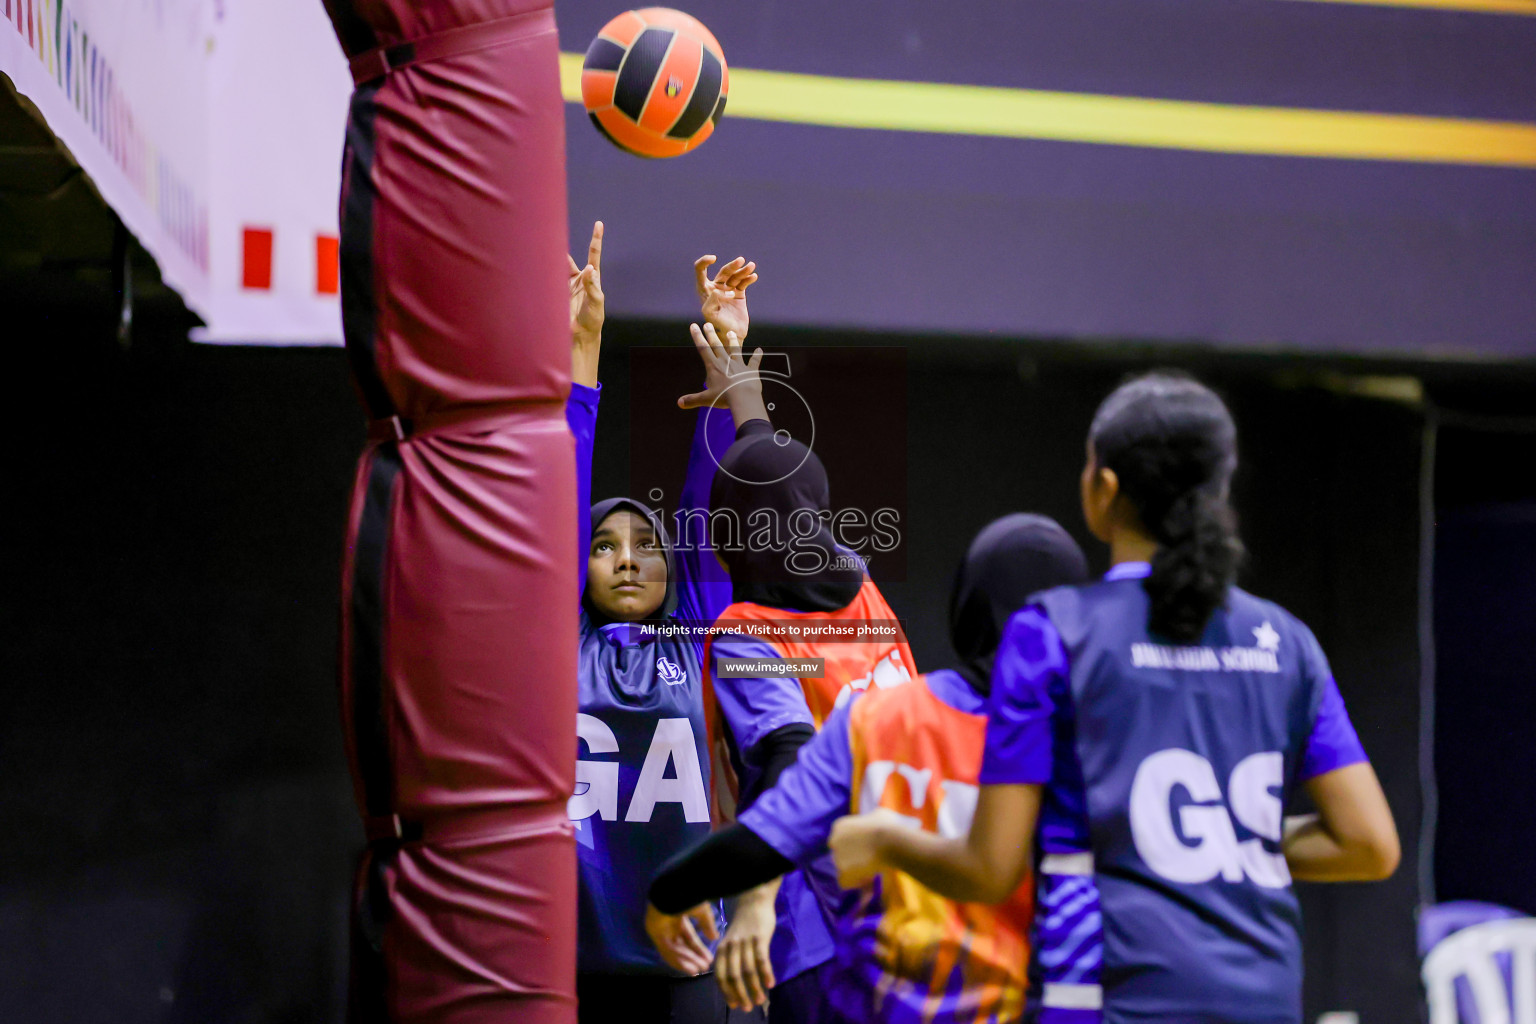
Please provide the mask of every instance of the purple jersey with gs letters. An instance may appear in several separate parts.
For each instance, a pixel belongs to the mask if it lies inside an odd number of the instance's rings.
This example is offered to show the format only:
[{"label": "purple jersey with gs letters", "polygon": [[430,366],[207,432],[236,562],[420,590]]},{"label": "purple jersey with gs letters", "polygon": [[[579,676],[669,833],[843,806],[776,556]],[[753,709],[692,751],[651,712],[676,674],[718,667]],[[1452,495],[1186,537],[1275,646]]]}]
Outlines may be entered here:
[{"label": "purple jersey with gs letters", "polygon": [[1041,858],[1035,975],[1040,984],[1041,1024],[1073,1024],[1100,1010],[1106,1024],[1158,1021],[1299,1024],[1302,1016],[1299,912],[1280,845],[1284,807],[1302,781],[1366,759],[1323,654],[1310,630],[1283,609],[1234,587],[1195,645],[1175,645],[1148,632],[1147,563],[1122,563],[1096,584],[1047,590],[1010,620],[994,664],[982,784],[1044,784],[1038,842]]}]

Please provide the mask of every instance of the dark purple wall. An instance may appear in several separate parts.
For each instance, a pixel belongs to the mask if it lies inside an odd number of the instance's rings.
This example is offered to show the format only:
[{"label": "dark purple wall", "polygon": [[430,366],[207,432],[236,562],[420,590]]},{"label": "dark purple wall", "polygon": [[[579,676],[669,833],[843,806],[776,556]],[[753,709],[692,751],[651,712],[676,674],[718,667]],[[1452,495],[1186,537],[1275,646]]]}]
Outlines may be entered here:
[{"label": "dark purple wall", "polygon": [[1536,462],[1536,436],[1529,431],[1531,420],[1468,424],[1454,420],[1439,432],[1434,577],[1434,633],[1437,668],[1434,760],[1440,806],[1433,853],[1437,900],[1481,900],[1536,914],[1536,785],[1536,773],[1529,769],[1531,749],[1536,748],[1536,696],[1529,652],[1536,605],[1536,481],[1527,469]]},{"label": "dark purple wall", "polygon": [[[1536,345],[1536,170],[1214,154],[1087,144],[823,128],[727,118],[707,145],[684,158],[648,163],[613,150],[573,104],[568,117],[572,237],[580,241],[597,217],[610,224],[611,307],[618,316],[679,317],[693,312],[686,265],[704,251],[749,255],[763,265],[756,312],[762,322],[1038,338],[1197,341],[1232,347],[1431,355],[1530,357]],[[836,75],[958,82],[1192,100],[1536,122],[1536,18],[1265,0],[1048,0],[1027,4],[990,0],[969,4],[780,1],[769,5],[699,0],[687,7],[715,31],[732,66]],[[579,52],[614,9],[574,5],[561,8],[563,49]]]}]

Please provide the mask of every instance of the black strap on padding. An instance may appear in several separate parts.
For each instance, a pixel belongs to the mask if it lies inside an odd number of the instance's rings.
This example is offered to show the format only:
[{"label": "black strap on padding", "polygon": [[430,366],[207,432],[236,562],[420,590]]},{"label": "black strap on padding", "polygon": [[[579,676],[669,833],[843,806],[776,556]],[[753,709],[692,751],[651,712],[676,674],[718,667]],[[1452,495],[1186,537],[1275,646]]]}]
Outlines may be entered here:
[{"label": "black strap on padding", "polygon": [[371,450],[363,506],[356,535],[350,609],[351,638],[351,714],[358,768],[363,786],[367,816],[384,819],[394,814],[394,782],[389,747],[385,702],[387,689],[384,671],[385,613],[385,585],[390,521],[396,481],[402,466],[397,446],[385,443]]},{"label": "black strap on padding", "polygon": [[389,969],[384,953],[384,931],[391,915],[383,869],[385,852],[370,845],[360,856],[354,875],[354,890],[350,916],[348,986],[346,1024],[386,1024],[389,1020]]},{"label": "black strap on padding", "polygon": [[325,6],[344,50],[348,54],[364,52],[377,46],[378,40],[372,26],[356,12],[354,0],[323,0]]},{"label": "black strap on padding", "polygon": [[379,313],[375,282],[374,238],[377,191],[371,175],[375,157],[376,96],[380,85],[376,83],[358,88],[352,97],[346,133],[341,204],[340,257],[340,299],[346,352],[358,388],[371,418],[387,418],[395,413],[394,404],[380,374],[375,351]]}]

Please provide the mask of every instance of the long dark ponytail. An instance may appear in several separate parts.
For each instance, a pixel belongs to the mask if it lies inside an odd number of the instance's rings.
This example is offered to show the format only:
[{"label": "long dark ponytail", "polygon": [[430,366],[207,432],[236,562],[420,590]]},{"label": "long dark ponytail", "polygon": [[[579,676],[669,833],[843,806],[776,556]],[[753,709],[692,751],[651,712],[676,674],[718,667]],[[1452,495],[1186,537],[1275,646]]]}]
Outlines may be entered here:
[{"label": "long dark ponytail", "polygon": [[1143,527],[1159,545],[1144,585],[1150,599],[1149,630],[1180,643],[1197,643],[1213,612],[1224,604],[1244,552],[1229,499],[1229,484],[1237,463],[1235,426],[1223,402],[1214,392],[1186,375],[1160,371],[1129,380],[1106,398],[1097,411],[1090,432],[1095,462],[1117,474],[1121,491],[1138,512]]}]

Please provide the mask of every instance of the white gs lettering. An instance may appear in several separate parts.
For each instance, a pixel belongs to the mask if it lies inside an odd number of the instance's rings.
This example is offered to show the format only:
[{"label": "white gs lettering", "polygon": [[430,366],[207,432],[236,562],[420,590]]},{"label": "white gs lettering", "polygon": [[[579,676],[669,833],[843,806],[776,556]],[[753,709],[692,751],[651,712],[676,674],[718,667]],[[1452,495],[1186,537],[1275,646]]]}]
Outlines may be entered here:
[{"label": "white gs lettering", "polygon": [[[1277,843],[1281,841],[1283,829],[1283,805],[1278,792],[1283,784],[1283,755],[1277,751],[1250,755],[1235,767],[1229,782],[1228,793],[1233,816],[1254,834]],[[1238,845],[1245,873],[1260,886],[1281,889],[1291,883],[1291,877],[1283,854],[1266,850],[1260,840],[1249,840]]]},{"label": "white gs lettering", "polygon": [[[1276,751],[1251,755],[1236,765],[1229,779],[1227,803],[1210,762],[1197,753],[1172,747],[1147,757],[1137,769],[1130,796],[1130,822],[1137,853],[1152,870],[1170,881],[1191,884],[1207,883],[1219,875],[1227,882],[1242,882],[1245,877],[1265,888],[1283,888],[1292,881],[1282,854],[1267,851],[1259,838],[1238,842],[1232,817],[1258,836],[1278,843],[1281,837],[1283,805],[1276,791],[1282,784],[1283,755]],[[1169,802],[1175,787],[1183,787],[1194,803],[1180,808],[1179,821],[1186,842],[1174,825]]]},{"label": "white gs lettering", "polygon": [[[687,717],[659,720],[624,820],[625,822],[651,822],[657,803],[679,803],[687,823],[709,821],[709,807],[693,730]],[[576,822],[598,814],[605,822],[618,819],[619,763],[578,759],[576,766],[576,791],[568,801],[568,817]],[[589,754],[611,754],[619,752],[619,744],[611,729],[594,715],[578,714],[577,731]],[[673,778],[666,777],[669,764],[675,766]]]}]

